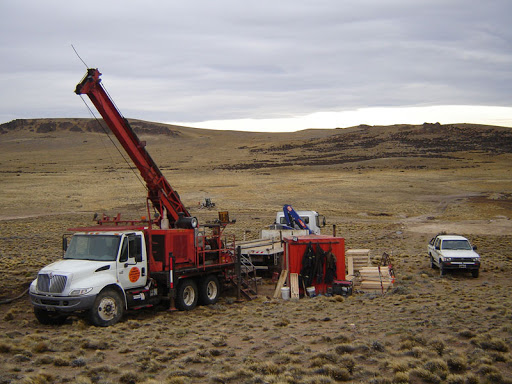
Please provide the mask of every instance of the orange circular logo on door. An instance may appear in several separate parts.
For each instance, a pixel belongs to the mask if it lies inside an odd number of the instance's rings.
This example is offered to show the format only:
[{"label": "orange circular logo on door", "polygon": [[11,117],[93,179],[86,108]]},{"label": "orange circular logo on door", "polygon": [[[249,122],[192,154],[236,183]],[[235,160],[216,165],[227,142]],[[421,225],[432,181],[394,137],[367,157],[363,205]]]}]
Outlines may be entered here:
[{"label": "orange circular logo on door", "polygon": [[129,278],[130,282],[134,283],[135,282],[140,278],[140,272],[139,268],[135,267],[132,267],[129,272]]}]

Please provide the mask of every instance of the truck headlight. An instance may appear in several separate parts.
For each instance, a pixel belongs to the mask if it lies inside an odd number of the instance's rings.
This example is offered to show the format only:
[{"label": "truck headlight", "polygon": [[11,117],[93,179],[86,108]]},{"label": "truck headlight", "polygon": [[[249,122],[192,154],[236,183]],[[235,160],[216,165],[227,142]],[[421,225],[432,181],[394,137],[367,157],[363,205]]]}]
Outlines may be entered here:
[{"label": "truck headlight", "polygon": [[69,295],[72,296],[77,296],[84,295],[90,292],[94,288],[78,288],[80,289],[75,289],[71,291]]},{"label": "truck headlight", "polygon": [[29,288],[29,292],[32,293],[36,293],[36,289],[37,279],[35,280],[30,284]]},{"label": "truck headlight", "polygon": [[448,262],[452,260],[450,257],[446,257],[445,256],[444,261],[448,261]]}]

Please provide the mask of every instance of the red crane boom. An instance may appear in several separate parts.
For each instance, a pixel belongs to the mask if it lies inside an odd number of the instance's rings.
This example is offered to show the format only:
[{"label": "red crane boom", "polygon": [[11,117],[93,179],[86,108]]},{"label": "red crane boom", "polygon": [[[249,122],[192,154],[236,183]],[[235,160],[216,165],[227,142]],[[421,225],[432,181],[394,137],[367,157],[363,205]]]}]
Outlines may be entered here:
[{"label": "red crane boom", "polygon": [[86,74],[80,83],[76,86],[75,94],[86,94],[90,99],[110,129],[114,134],[138,169],[147,186],[148,192],[148,198],[154,207],[160,214],[160,218],[168,217],[171,227],[177,222],[180,217],[191,217],[181,200],[178,194],[171,186],[161,172],[158,167],[144,147],[145,143],[141,142],[127,121],[120,113],[115,106],[102,86],[100,78],[101,74],[98,69],[89,68]]}]

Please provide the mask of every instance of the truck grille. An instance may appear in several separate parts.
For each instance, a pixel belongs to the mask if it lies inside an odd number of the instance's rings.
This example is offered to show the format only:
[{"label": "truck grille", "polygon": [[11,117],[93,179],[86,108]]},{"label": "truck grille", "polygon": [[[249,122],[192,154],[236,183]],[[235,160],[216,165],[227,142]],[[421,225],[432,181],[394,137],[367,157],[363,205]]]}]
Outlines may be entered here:
[{"label": "truck grille", "polygon": [[67,276],[59,275],[39,274],[37,281],[37,288],[39,292],[54,293],[62,293],[65,287],[67,280]]},{"label": "truck grille", "polygon": [[454,263],[476,263],[473,260],[473,258],[452,258],[451,262]]}]

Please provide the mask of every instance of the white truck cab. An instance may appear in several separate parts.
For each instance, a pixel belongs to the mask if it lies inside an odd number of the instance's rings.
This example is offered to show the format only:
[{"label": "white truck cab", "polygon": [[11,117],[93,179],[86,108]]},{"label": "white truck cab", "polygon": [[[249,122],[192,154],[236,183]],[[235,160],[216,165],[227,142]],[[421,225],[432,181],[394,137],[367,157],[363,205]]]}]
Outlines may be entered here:
[{"label": "white truck cab", "polygon": [[78,232],[72,236],[69,245],[64,241],[65,253],[63,259],[46,266],[40,270],[36,279],[31,283],[29,292],[36,316],[41,323],[49,324],[62,323],[71,312],[87,311],[92,324],[106,326],[118,321],[127,305],[126,290],[148,286],[148,269],[146,248],[143,231],[121,231],[119,232]]},{"label": "white truck cab", "polygon": [[[320,229],[326,225],[326,221],[325,217],[320,215],[315,211],[296,211],[300,217],[313,233],[318,235],[321,233]],[[283,211],[278,211],[276,215],[275,223],[275,227],[284,226],[287,224],[285,216]]]}]

